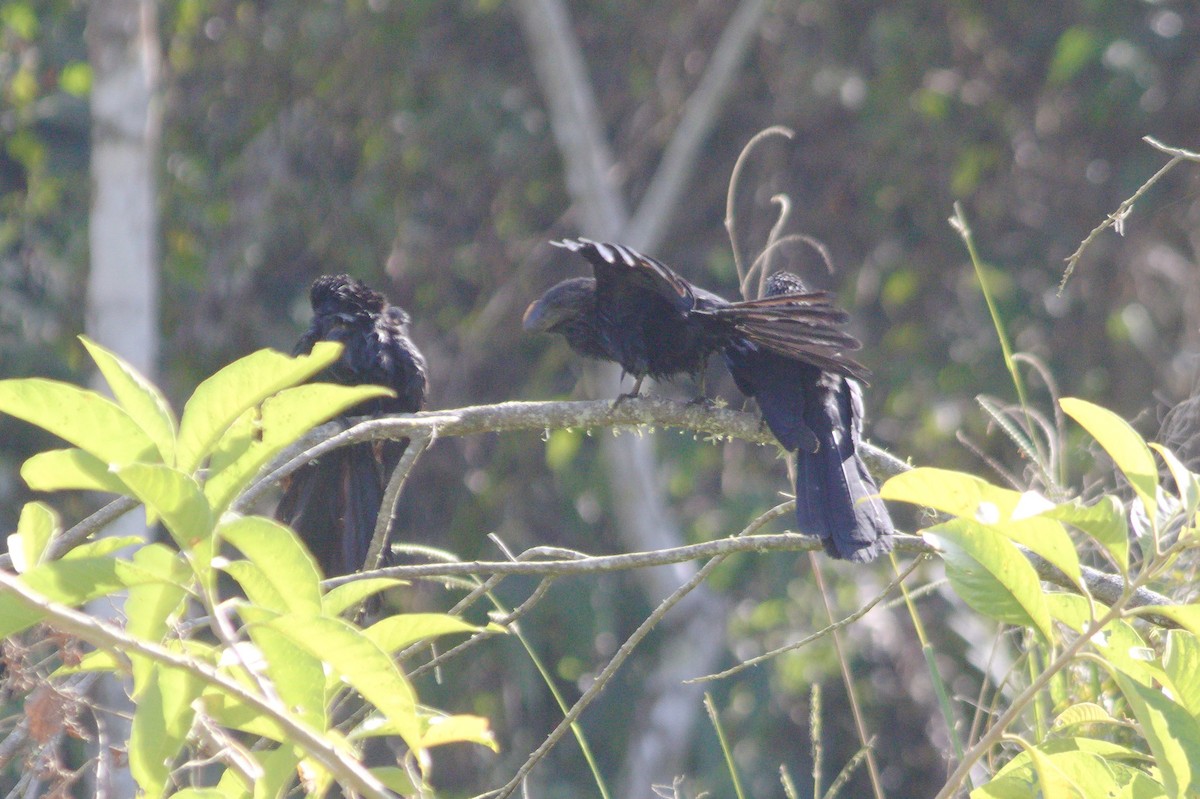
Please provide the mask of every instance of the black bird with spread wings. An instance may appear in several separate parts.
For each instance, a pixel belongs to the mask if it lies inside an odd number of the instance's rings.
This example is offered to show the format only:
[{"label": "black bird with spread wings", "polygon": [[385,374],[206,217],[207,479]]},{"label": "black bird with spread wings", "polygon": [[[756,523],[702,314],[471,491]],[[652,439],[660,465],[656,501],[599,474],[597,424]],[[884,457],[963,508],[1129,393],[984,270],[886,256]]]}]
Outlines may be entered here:
[{"label": "black bird with spread wings", "polygon": [[[310,289],[314,320],[296,345],[294,355],[309,353],[317,341],[340,341],[345,347],[337,362],[316,378],[348,385],[382,385],[392,389],[397,396],[371,399],[350,409],[345,416],[411,413],[423,409],[427,381],[425,359],[408,336],[409,317],[399,306],[390,306],[384,296],[345,274],[317,278]],[[349,574],[364,568],[387,480],[410,442],[405,440],[353,444],[332,451],[296,471],[287,482],[275,516],[295,529],[315,556],[326,577]]]},{"label": "black bird with spread wings", "polygon": [[822,538],[827,553],[836,558],[866,562],[891,549],[892,524],[857,450],[863,409],[858,381],[868,372],[845,353],[860,348],[857,340],[837,328],[848,320],[847,314],[834,306],[828,292],[809,291],[795,278],[772,277],[767,297],[733,303],[688,282],[664,264],[624,246],[579,239],[555,243],[588,259],[595,277],[568,279],[554,286],[528,307],[523,320],[525,330],[562,334],[572,349],[587,357],[614,361],[637,379],[632,394],[636,394],[646,374],[657,379],[702,372],[711,354],[720,351],[740,390],[757,400],[764,419],[785,450],[797,453],[797,521],[801,532]]}]

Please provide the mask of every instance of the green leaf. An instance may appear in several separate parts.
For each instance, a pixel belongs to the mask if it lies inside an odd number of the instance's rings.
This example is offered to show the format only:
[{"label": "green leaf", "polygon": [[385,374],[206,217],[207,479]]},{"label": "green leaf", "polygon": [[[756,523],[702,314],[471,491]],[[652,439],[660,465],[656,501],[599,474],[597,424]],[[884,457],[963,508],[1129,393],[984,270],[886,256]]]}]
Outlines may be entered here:
[{"label": "green leaf", "polygon": [[[1132,625],[1119,619],[1110,622],[1096,635],[1092,637],[1090,644],[1100,656],[1127,674],[1148,685],[1168,679],[1162,669],[1157,665],[1155,653]],[[1074,594],[1052,593],[1045,596],[1052,617],[1081,634],[1091,623],[1090,609],[1086,598]]]},{"label": "green leaf", "polygon": [[40,427],[84,450],[106,463],[124,464],[153,459],[156,450],[153,442],[123,409],[103,396],[68,383],[40,378],[0,380],[0,411]]},{"label": "green leaf", "polygon": [[188,551],[211,538],[214,521],[212,511],[197,482],[188,474],[161,464],[133,464],[116,469],[116,473],[148,510],[159,516],[179,547]]},{"label": "green leaf", "polygon": [[232,462],[220,463],[214,457],[213,470],[205,489],[215,507],[225,508],[265,464],[309,430],[368,399],[394,394],[391,390],[380,386],[346,386],[319,383],[285,389],[264,401],[256,421],[229,428],[231,433],[238,441],[228,442],[223,438],[217,450],[238,454]]},{"label": "green leaf", "polygon": [[330,665],[336,677],[350,685],[386,717],[411,749],[420,750],[422,728],[416,712],[416,696],[408,681],[384,651],[359,630],[343,620],[319,616],[306,618],[284,616],[269,622],[271,626],[288,637],[299,646]]},{"label": "green leaf", "polygon": [[176,426],[175,418],[166,400],[156,387],[133,367],[114,353],[81,335],[80,340],[95,362],[118,403],[154,443],[163,463],[172,464],[174,457]]},{"label": "green leaf", "polygon": [[1108,761],[1090,752],[1077,750],[1049,753],[1040,746],[1027,746],[1021,755],[1011,761],[1017,767],[1004,769],[990,782],[971,792],[970,799],[1029,799],[1036,796],[1045,799],[1097,799],[1117,796],[1121,786]]},{"label": "green leaf", "polygon": [[963,519],[956,519],[925,531],[925,538],[939,550],[945,563],[947,575],[959,596],[976,611],[1002,622],[1035,629],[1048,641],[1053,640],[1050,616],[1037,574],[1027,560],[1011,542],[979,524]]},{"label": "green leaf", "polygon": [[1181,797],[1190,795],[1200,787],[1200,723],[1184,708],[1168,697],[1162,689],[1146,685],[1114,668],[1113,675],[1139,723],[1159,769],[1168,795]]},{"label": "green leaf", "polygon": [[409,584],[405,581],[389,578],[365,578],[340,585],[327,591],[324,595],[322,601],[323,614],[329,616],[338,616],[368,597],[375,594],[388,589]]},{"label": "green leaf", "polygon": [[39,502],[30,502],[23,506],[19,519],[17,533],[8,536],[8,548],[15,572],[24,573],[42,562],[46,550],[53,538],[61,532],[61,525],[57,513],[46,504]]},{"label": "green leaf", "polygon": [[289,604],[279,592],[274,582],[255,564],[247,560],[236,560],[221,564],[219,568],[235,579],[252,606],[269,610],[276,614],[288,612]]},{"label": "green leaf", "polygon": [[1117,497],[1107,494],[1094,504],[1086,507],[1077,501],[1061,504],[1045,512],[1046,516],[1068,523],[1091,537],[1103,547],[1123,575],[1128,574],[1129,546],[1129,531],[1125,511]]},{"label": "green leaf", "polygon": [[438,714],[427,717],[425,730],[422,740],[422,745],[428,748],[440,745],[463,742],[480,744],[497,753],[499,749],[487,718],[471,715],[446,715]]},{"label": "green leaf", "polygon": [[1163,658],[1163,667],[1171,679],[1176,698],[1195,718],[1200,718],[1200,641],[1194,633],[1182,630],[1169,630],[1166,634],[1166,641]]},{"label": "green leaf", "polygon": [[[165,637],[170,617],[181,610],[188,594],[184,586],[193,574],[178,554],[161,544],[151,543],[134,553],[133,562],[144,570],[162,576],[162,582],[145,583],[131,587],[125,607],[127,633],[142,641],[159,642]],[[140,686],[149,676],[151,662],[143,658],[133,658],[134,684]]]},{"label": "green leaf", "polygon": [[262,573],[286,605],[285,609],[301,615],[316,614],[321,611],[320,574],[316,563],[293,531],[274,520],[259,516],[237,517],[219,527],[220,537],[240,550]]},{"label": "green leaf", "polygon": [[272,350],[259,350],[230,364],[200,384],[186,404],[180,424],[176,453],[177,467],[189,473],[197,468],[227,428],[247,410],[257,405],[267,397],[306,380],[338,359],[342,345],[329,342],[318,342],[310,355],[292,358]]},{"label": "green leaf", "polygon": [[83,655],[75,665],[61,665],[52,673],[51,677],[58,677],[78,673],[94,671],[99,672],[121,672],[127,670],[124,663],[116,654],[102,650],[94,650]]},{"label": "green leaf", "polygon": [[1082,585],[1082,576],[1077,553],[1066,531],[1058,524],[1039,515],[1051,504],[1035,491],[1022,493],[993,485],[975,476],[955,471],[926,467],[921,467],[894,476],[885,483],[880,493],[883,498],[906,502],[934,509],[987,526],[1037,554],[1058,568],[1077,584]]},{"label": "green leaf", "polygon": [[1130,609],[1130,612],[1140,615],[1157,614],[1166,617],[1176,622],[1194,635],[1200,635],[1200,604],[1189,604],[1185,605],[1156,605],[1142,606]]},{"label": "green leaf", "polygon": [[128,490],[124,483],[111,472],[108,464],[86,451],[76,448],[43,451],[27,459],[21,468],[20,475],[33,491],[51,492],[63,490],[87,490],[121,494],[127,494]]},{"label": "green leaf", "polygon": [[201,684],[199,680],[184,670],[166,668],[154,664],[145,683],[135,697],[135,707],[128,747],[129,768],[140,787],[149,796],[162,796],[170,775],[172,762],[178,755],[187,737],[194,715],[191,703],[200,694]]},{"label": "green leaf", "polygon": [[1061,408],[1086,430],[1105,450],[1118,468],[1130,483],[1141,501],[1152,524],[1156,524],[1157,508],[1158,473],[1152,453],[1142,438],[1126,421],[1109,410],[1077,398],[1061,398],[1060,403]]},{"label": "green leaf", "polygon": [[62,555],[62,560],[108,557],[127,549],[137,548],[146,544],[145,538],[134,535],[103,537],[80,544]]},{"label": "green leaf", "polygon": [[1113,717],[1104,708],[1097,704],[1089,702],[1081,702],[1071,706],[1058,715],[1053,724],[1053,729],[1057,731],[1074,725],[1097,723],[1121,723]]},{"label": "green leaf", "polygon": [[405,771],[395,766],[382,766],[369,769],[370,773],[392,791],[402,796],[414,796],[420,793]]},{"label": "green leaf", "polygon": [[478,632],[480,628],[470,624],[458,617],[439,613],[408,613],[385,618],[365,629],[364,634],[384,651],[391,654],[415,642],[449,634]]},{"label": "green leaf", "polygon": [[1150,447],[1157,451],[1167,465],[1176,484],[1180,501],[1184,509],[1185,520],[1190,523],[1200,508],[1200,480],[1195,473],[1191,472],[1168,448],[1156,443],[1150,443]]},{"label": "green leaf", "polygon": [[271,626],[255,624],[249,626],[249,634],[266,661],[266,671],[281,698],[289,710],[308,725],[319,731],[324,731],[328,724],[326,712],[325,675],[322,661]]}]

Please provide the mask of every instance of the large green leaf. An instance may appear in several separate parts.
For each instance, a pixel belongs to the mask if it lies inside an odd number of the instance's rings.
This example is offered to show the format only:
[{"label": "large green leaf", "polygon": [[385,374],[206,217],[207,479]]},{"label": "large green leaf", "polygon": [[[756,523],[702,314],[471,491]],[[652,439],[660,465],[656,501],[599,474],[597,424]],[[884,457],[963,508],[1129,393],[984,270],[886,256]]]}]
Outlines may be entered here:
[{"label": "large green leaf", "polygon": [[[1158,664],[1154,652],[1133,626],[1125,620],[1117,619],[1108,623],[1102,631],[1092,637],[1090,644],[1100,656],[1128,675],[1148,685],[1169,680]],[[1092,619],[1091,610],[1086,598],[1075,594],[1056,592],[1046,595],[1047,605],[1053,618],[1080,633],[1089,628]],[[1102,607],[1097,607],[1097,612],[1102,612]]]},{"label": "large green leaf", "polygon": [[965,519],[956,519],[926,531],[924,535],[941,553],[952,585],[961,598],[976,611],[1002,622],[1035,629],[1048,641],[1053,639],[1050,616],[1037,574],[1028,561],[1010,541],[982,525]]},{"label": "large green leaf", "polygon": [[1167,465],[1179,492],[1179,497],[1185,516],[1185,524],[1194,525],[1196,515],[1200,507],[1200,477],[1188,469],[1171,450],[1157,443],[1149,443],[1150,447],[1157,451]]},{"label": "large green leaf", "polygon": [[1129,554],[1129,533],[1126,515],[1119,499],[1112,495],[1105,495],[1091,506],[1085,506],[1077,501],[1061,504],[1045,512],[1046,516],[1068,523],[1090,536],[1104,548],[1122,574],[1127,574]]},{"label": "large green leaf", "polygon": [[1035,492],[1019,492],[993,485],[982,479],[965,473],[929,467],[921,467],[894,476],[885,483],[880,492],[882,497],[930,508],[987,526],[1037,554],[1058,568],[1077,584],[1082,584],[1081,570],[1075,548],[1066,532],[1057,522],[1039,516],[1051,504]]},{"label": "large green leaf", "polygon": [[188,474],[163,464],[133,464],[116,469],[116,473],[136,497],[158,516],[181,549],[189,550],[211,538],[214,520],[212,511],[197,482]]},{"label": "large green leaf", "polygon": [[230,435],[245,441],[227,442],[223,439],[218,445],[218,450],[239,454],[231,462],[221,463],[215,460],[205,489],[215,508],[225,508],[267,462],[309,430],[368,399],[393,395],[392,390],[379,386],[347,386],[319,383],[285,389],[262,402],[259,416],[248,424],[239,425],[241,429],[230,428]]},{"label": "large green leaf", "polygon": [[1182,630],[1169,630],[1166,634],[1166,642],[1163,658],[1163,667],[1171,679],[1176,698],[1195,718],[1200,719],[1200,641],[1193,632]]},{"label": "large green leaf", "polygon": [[1160,688],[1144,684],[1114,668],[1112,673],[1138,721],[1144,736],[1153,754],[1168,795],[1175,797],[1192,796],[1200,787],[1200,724],[1186,709],[1171,698]]},{"label": "large green leaf", "polygon": [[96,393],[68,383],[40,378],[0,380],[0,413],[6,413],[41,427],[91,454],[106,463],[121,464],[156,459],[156,448],[153,442],[127,412],[110,400]]},{"label": "large green leaf", "polygon": [[20,471],[21,476],[32,490],[46,492],[65,490],[86,490],[122,494],[128,493],[125,484],[110,471],[109,464],[82,449],[68,448],[37,453],[26,460]]},{"label": "large green leaf", "polygon": [[413,751],[420,749],[422,728],[416,709],[416,696],[407,679],[382,649],[359,630],[341,619],[318,616],[308,617],[284,616],[269,622],[271,626],[288,637],[299,646],[330,665],[336,677],[352,687],[381,712]]},{"label": "large green leaf", "polygon": [[470,624],[458,617],[439,613],[409,613],[384,618],[362,631],[385,652],[394,653],[402,648],[418,641],[449,634],[478,632],[480,628]]},{"label": "large green leaf", "polygon": [[145,682],[134,697],[135,707],[128,747],[129,768],[140,787],[148,796],[163,796],[170,774],[173,760],[177,757],[186,739],[194,717],[192,702],[200,693],[202,686],[198,678],[180,669],[166,668],[154,663]]},{"label": "large green leaf", "polygon": [[286,609],[302,615],[317,614],[321,612],[320,574],[315,561],[292,530],[274,520],[259,516],[237,517],[219,526],[220,537],[237,548],[256,566],[286,604]]},{"label": "large green leaf", "polygon": [[180,424],[176,452],[177,466],[186,473],[196,469],[228,427],[246,411],[281,390],[305,381],[336,360],[341,352],[341,345],[330,342],[318,342],[311,354],[293,358],[271,350],[259,350],[232,363],[201,383],[186,404]]},{"label": "large green leaf", "polygon": [[163,463],[173,464],[174,456],[176,425],[174,415],[167,401],[155,386],[134,368],[112,352],[84,336],[79,336],[80,340],[96,363],[118,403],[155,444]]},{"label": "large green leaf", "polygon": [[1037,796],[1046,799],[1097,799],[1117,796],[1122,786],[1107,760],[1093,753],[1079,750],[1048,753],[1040,747],[1029,747],[1013,761],[1017,765],[971,792],[970,799],[1030,799]]},{"label": "large green leaf", "polygon": [[1133,608],[1132,612],[1140,615],[1155,614],[1164,616],[1174,621],[1195,635],[1200,635],[1200,604],[1188,604],[1186,605],[1155,605]]},{"label": "large green leaf", "polygon": [[1158,472],[1152,453],[1142,437],[1123,419],[1109,410],[1077,398],[1061,398],[1060,403],[1061,408],[1086,430],[1105,450],[1118,468],[1130,483],[1141,501],[1152,524],[1156,524],[1157,506]]},{"label": "large green leaf", "polygon": [[17,533],[8,537],[8,550],[12,560],[14,570],[20,573],[25,573],[42,562],[44,554],[52,539],[61,532],[61,526],[57,512],[42,502],[32,502],[24,505],[19,518]]},{"label": "large green leaf", "polygon": [[328,724],[326,712],[325,675],[322,660],[297,644],[285,635],[268,625],[254,624],[249,626],[250,636],[266,661],[266,672],[280,697],[290,711],[314,729],[324,731]]},{"label": "large green leaf", "polygon": [[[140,640],[154,642],[161,641],[167,634],[169,617],[181,610],[188,593],[185,587],[193,574],[179,554],[161,544],[153,543],[140,548],[133,556],[133,562],[144,570],[162,576],[161,582],[149,582],[131,587],[125,607],[127,633]],[[144,658],[136,658],[132,660],[136,686],[148,678],[151,663]]]}]

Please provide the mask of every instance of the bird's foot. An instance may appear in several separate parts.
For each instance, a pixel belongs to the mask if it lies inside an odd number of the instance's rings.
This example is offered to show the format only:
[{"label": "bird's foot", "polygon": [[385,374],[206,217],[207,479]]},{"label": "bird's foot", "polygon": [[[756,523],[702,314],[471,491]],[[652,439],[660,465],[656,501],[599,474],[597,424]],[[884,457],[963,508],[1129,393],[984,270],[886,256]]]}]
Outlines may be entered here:
[{"label": "bird's foot", "polygon": [[630,392],[628,393],[623,393],[617,396],[612,405],[613,410],[626,401],[641,398],[640,392]]}]

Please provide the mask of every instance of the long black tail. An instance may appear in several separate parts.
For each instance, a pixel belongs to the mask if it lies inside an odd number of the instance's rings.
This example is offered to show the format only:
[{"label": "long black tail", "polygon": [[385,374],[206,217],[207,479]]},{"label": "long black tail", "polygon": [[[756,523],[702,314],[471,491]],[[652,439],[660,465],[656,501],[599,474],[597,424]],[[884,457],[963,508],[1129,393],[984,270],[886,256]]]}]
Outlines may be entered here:
[{"label": "long black tail", "polygon": [[766,423],[782,446],[794,454],[796,469],[796,513],[799,532],[819,537],[829,555],[839,559],[867,562],[892,549],[893,525],[872,478],[858,452],[863,412],[860,387],[857,382],[809,363],[787,358],[744,339],[725,348],[724,358],[741,392],[755,398]]},{"label": "long black tail", "polygon": [[[276,517],[296,530],[316,559],[326,577],[341,576],[363,570],[373,536],[386,480],[406,447],[406,440],[401,442],[384,442],[385,451],[380,452],[380,445],[368,443],[350,445],[328,453],[294,473],[286,484],[284,494],[276,510]],[[385,545],[382,565],[388,565],[389,548]]]}]

